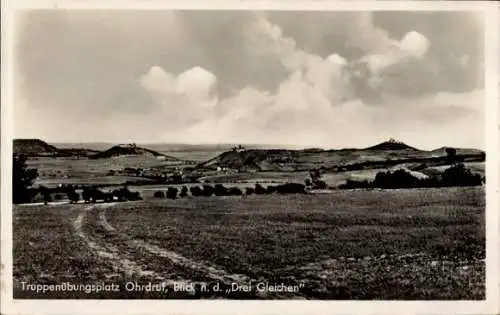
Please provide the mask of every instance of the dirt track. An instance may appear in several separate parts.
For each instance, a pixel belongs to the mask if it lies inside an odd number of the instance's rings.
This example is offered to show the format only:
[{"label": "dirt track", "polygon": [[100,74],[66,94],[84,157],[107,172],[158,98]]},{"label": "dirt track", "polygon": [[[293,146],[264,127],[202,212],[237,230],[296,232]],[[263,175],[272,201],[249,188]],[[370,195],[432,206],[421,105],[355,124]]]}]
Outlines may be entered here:
[{"label": "dirt track", "polygon": [[[141,240],[128,239],[127,235],[116,231],[114,227],[107,221],[105,212],[106,208],[112,207],[117,203],[109,203],[87,206],[82,209],[73,223],[75,233],[85,242],[89,249],[96,253],[97,255],[111,263],[114,269],[127,275],[149,276],[159,279],[164,279],[163,282],[175,282],[171,279],[165,279],[165,277],[157,272],[150,270],[139,262],[128,258],[133,255],[129,252],[124,252],[110,242],[103,242],[86,234],[83,228],[86,223],[86,219],[88,215],[97,215],[99,225],[103,228],[106,233],[118,233],[123,238],[127,239],[126,244],[130,249],[144,250],[156,256],[168,259],[173,264],[183,268],[192,269],[210,279],[228,285],[232,283],[247,283],[253,279],[245,275],[228,273],[224,270],[218,267],[199,262],[194,261],[175,252],[149,243]],[[183,282],[187,285],[195,282],[185,279],[180,279],[176,276],[175,283]]]}]

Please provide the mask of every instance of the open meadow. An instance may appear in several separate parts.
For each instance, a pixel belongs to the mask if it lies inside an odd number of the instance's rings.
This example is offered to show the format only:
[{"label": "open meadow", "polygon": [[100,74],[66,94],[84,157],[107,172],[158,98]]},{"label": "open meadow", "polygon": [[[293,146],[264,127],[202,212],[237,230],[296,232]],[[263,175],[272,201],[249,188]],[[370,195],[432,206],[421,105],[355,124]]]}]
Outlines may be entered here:
[{"label": "open meadow", "polygon": [[[187,298],[214,297],[236,299],[258,298],[263,299],[297,298],[304,299],[483,299],[485,295],[485,236],[484,189],[480,187],[383,190],[339,190],[324,194],[290,195],[264,195],[162,199],[147,198],[143,201],[105,204],[15,205],[13,211],[13,225],[15,298]],[[38,293],[22,290],[22,283],[57,284],[65,281],[91,284],[99,282],[121,284],[121,291],[96,293],[74,292]],[[208,290],[170,292],[128,292],[122,288],[127,281],[164,283],[171,287],[174,282],[194,286],[207,285]],[[299,287],[291,292],[260,291],[258,283],[281,284]],[[243,284],[252,286],[249,292],[243,291]],[[218,282],[219,290],[213,288]]]}]

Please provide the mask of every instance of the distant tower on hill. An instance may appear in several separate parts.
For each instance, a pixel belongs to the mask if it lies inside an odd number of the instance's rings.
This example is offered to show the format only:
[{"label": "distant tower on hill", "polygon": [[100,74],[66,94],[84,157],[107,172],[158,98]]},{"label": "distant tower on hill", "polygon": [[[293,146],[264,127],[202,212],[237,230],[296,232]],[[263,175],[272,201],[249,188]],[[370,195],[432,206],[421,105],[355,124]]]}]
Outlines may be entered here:
[{"label": "distant tower on hill", "polygon": [[237,146],[233,146],[232,149],[232,151],[241,152],[245,150],[245,146],[244,148],[241,144]]}]

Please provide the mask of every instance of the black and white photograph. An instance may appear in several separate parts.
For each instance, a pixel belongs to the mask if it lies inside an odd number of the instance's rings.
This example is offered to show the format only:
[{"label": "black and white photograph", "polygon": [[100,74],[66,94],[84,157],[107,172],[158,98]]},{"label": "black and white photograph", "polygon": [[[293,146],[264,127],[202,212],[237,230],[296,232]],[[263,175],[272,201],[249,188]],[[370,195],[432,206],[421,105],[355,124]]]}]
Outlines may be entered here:
[{"label": "black and white photograph", "polygon": [[487,125],[494,126],[499,118],[488,116],[487,66],[486,10],[375,10],[353,6],[354,10],[190,9],[23,8],[11,14],[10,102],[2,105],[3,128],[6,105],[10,114],[8,138],[2,137],[2,155],[7,142],[10,172],[1,171],[13,185],[7,199],[10,203],[12,300],[231,300],[384,301],[485,301],[487,297],[487,210],[498,213],[498,202],[487,178],[489,153],[499,149],[489,147]]}]

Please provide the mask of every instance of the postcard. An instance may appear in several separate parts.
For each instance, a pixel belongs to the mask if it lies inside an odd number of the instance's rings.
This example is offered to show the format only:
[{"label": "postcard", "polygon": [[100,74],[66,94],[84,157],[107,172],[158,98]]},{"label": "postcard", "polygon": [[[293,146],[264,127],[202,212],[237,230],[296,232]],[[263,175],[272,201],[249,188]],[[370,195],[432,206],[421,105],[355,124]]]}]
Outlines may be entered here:
[{"label": "postcard", "polygon": [[499,312],[499,142],[500,23],[498,6],[494,2],[318,1],[122,1],[5,1],[2,16],[2,314],[9,314],[214,314],[495,314]]}]

